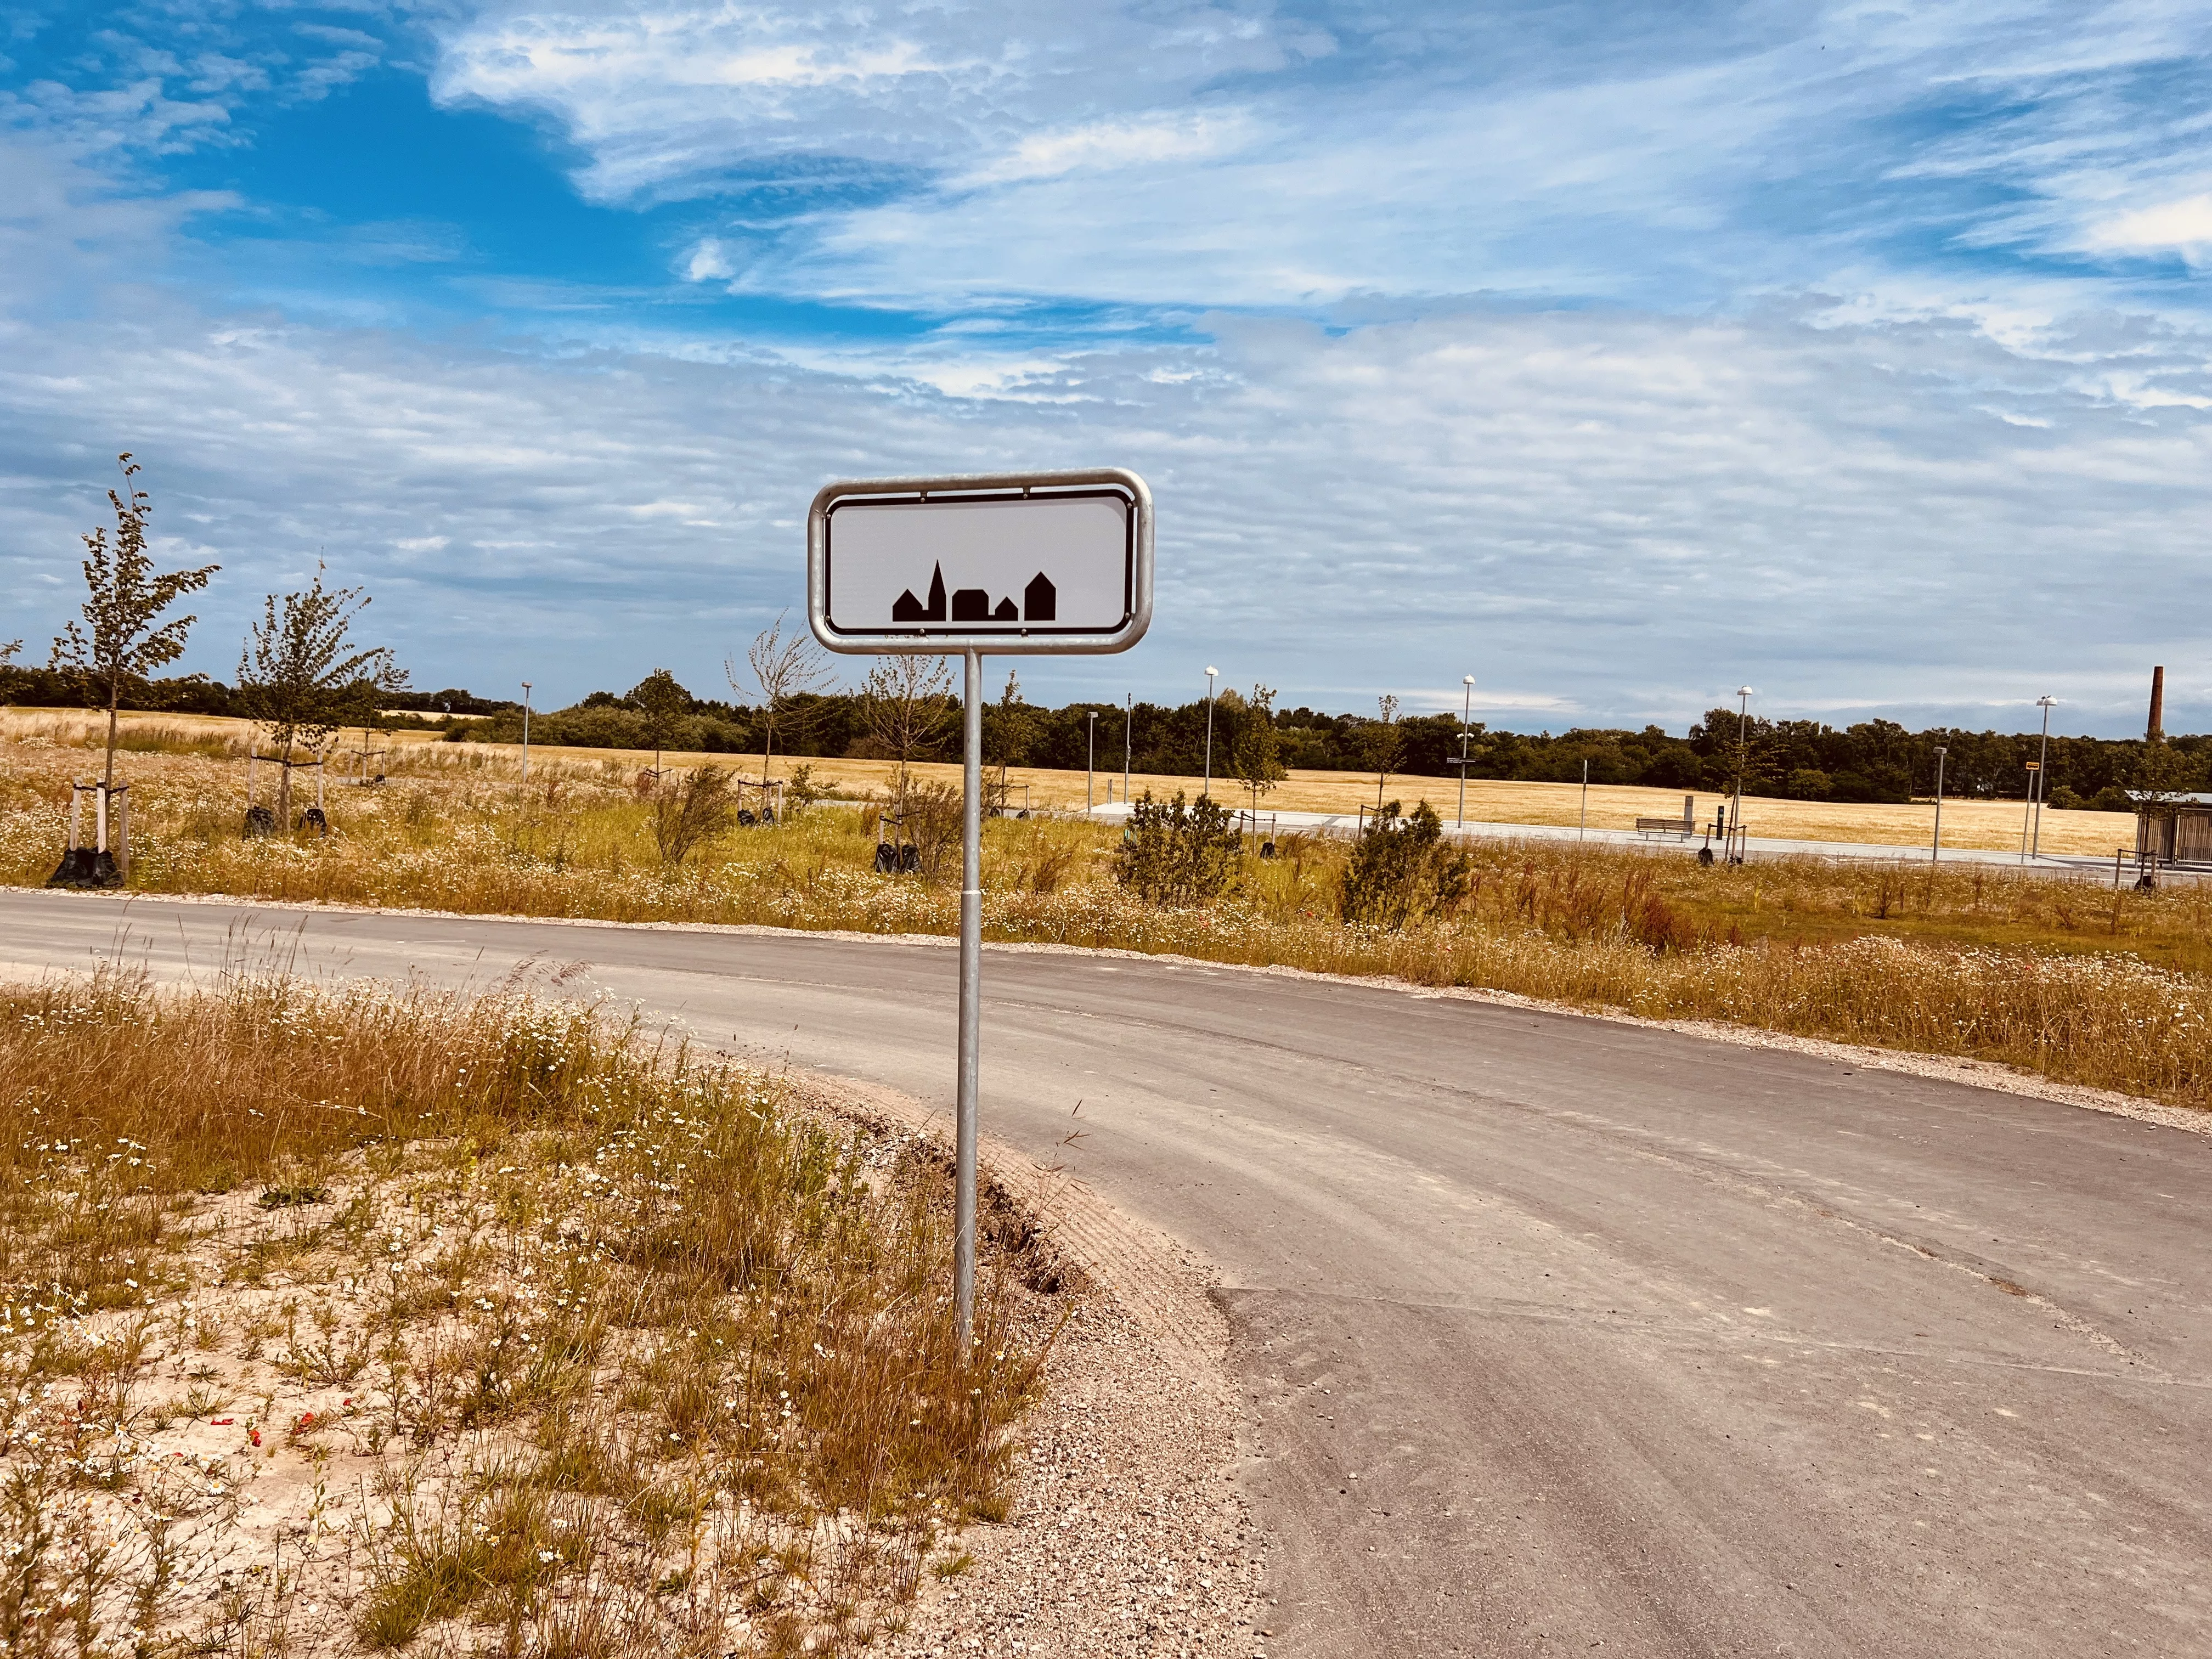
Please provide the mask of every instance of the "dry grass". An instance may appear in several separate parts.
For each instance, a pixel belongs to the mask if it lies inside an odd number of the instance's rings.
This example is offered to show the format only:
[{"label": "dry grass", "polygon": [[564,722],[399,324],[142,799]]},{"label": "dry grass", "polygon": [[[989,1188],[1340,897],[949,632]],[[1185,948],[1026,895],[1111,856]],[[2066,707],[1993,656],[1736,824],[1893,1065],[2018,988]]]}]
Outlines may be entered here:
[{"label": "dry grass", "polygon": [[[1751,834],[1759,836],[1925,848],[1933,832],[1933,805],[1830,804],[1747,796],[1743,812]],[[1561,827],[1578,823],[1583,795],[1578,785],[1474,780],[1467,787],[1469,820]],[[437,733],[402,731],[377,739],[392,750],[388,765],[402,771],[456,766],[519,779],[519,745],[441,743]],[[125,727],[147,750],[243,755],[248,724],[214,716],[125,715]],[[1261,811],[1352,813],[1376,799],[1373,775],[1298,770],[1260,802]],[[2012,850],[2021,843],[2022,803],[1953,799],[1943,805],[1943,846],[1963,849]],[[2109,857],[2116,847],[2134,845],[2135,823],[2131,815],[2045,809],[2039,845],[2047,853]],[[1683,791],[1595,784],[1588,792],[1589,827],[1630,831],[1639,817],[1680,817]],[[33,738],[65,744],[81,744],[101,732],[104,717],[72,711],[0,711],[0,742]],[[546,767],[627,781],[653,761],[650,751],[570,749],[539,744],[531,750],[533,774]],[[1086,776],[1081,772],[1016,767],[1008,771],[1014,802],[1060,810],[1084,805]],[[896,769],[889,762],[839,759],[812,762],[816,772],[836,776],[855,793],[884,793]],[[1407,806],[1425,799],[1449,822],[1459,808],[1455,780],[1398,776],[1385,793]],[[1198,794],[1200,780],[1194,777],[1139,774],[1129,781],[1133,795]],[[741,775],[759,776],[760,757],[670,755],[662,764],[686,769],[711,762],[736,767]],[[914,769],[925,781],[959,787],[959,765],[930,763]],[[1105,802],[1109,776],[1118,799],[1121,780],[1103,747],[1093,798]],[[1252,804],[1232,782],[1216,779],[1217,795],[1226,805]],[[1708,822],[1719,795],[1699,796],[1698,815]],[[356,732],[341,739],[342,758],[360,743]]]},{"label": "dry grass", "polygon": [[[1702,869],[1679,849],[1583,848],[1569,842],[1478,843],[1469,897],[1433,926],[1398,936],[1340,925],[1335,898],[1346,843],[1292,836],[1273,862],[1248,856],[1229,897],[1210,908],[1158,911],[1137,903],[1109,878],[1115,832],[1082,821],[1035,818],[987,825],[985,927],[993,939],[1121,948],[1492,988],[1662,1017],[1717,1018],[1789,1031],[2006,1060],[2062,1078],[2203,1105],[2212,1084],[2193,1010],[2212,975],[2212,894],[2191,885],[2150,894],[2021,875],[1999,867],[1781,861]],[[958,918],[951,884],[873,874],[875,835],[865,810],[825,805],[778,830],[733,831],[677,868],[663,866],[652,837],[652,815],[618,762],[538,763],[526,791],[469,745],[422,744],[384,788],[333,790],[333,837],[242,841],[243,765],[195,755],[132,754],[124,764],[136,785],[137,888],[494,914],[766,925],[887,933],[953,932]],[[82,751],[28,743],[0,750],[0,880],[35,884],[51,870],[61,840],[64,775]]]},{"label": "dry grass", "polygon": [[945,1534],[1000,1508],[1008,1425],[1035,1385],[1042,1341],[998,1290],[982,1299],[976,1348],[961,1351],[946,1301],[951,1251],[940,1167],[910,1145],[811,1118],[766,1080],[515,991],[481,1000],[234,974],[222,991],[166,993],[116,973],[0,992],[0,1652],[329,1654],[398,1647],[544,1655],[850,1651],[892,1624]]}]

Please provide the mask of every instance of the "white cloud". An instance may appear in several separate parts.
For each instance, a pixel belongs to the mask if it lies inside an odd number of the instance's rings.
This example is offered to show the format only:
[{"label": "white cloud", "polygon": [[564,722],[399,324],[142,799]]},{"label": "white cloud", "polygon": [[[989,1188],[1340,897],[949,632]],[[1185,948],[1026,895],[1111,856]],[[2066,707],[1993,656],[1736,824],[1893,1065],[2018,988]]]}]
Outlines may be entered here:
[{"label": "white cloud", "polygon": [[2095,252],[2134,254],[2179,253],[2195,263],[2201,263],[2208,248],[2212,248],[2212,194],[2197,194],[2121,214],[2090,226],[2084,238],[2085,246]]},{"label": "white cloud", "polygon": [[1245,112],[1231,110],[1217,114],[1147,120],[1109,121],[1027,135],[1006,153],[951,182],[954,188],[969,188],[1017,180],[1054,177],[1082,170],[1111,171],[1139,164],[1182,163],[1214,157],[1246,147],[1260,137],[1259,129]]},{"label": "white cloud", "polygon": [[[521,0],[447,30],[438,82],[442,95],[550,111],[588,156],[580,182],[608,199],[773,189],[777,207],[750,212],[745,256],[711,262],[702,280],[735,279],[748,291],[945,307],[1043,295],[1151,306],[1306,307],[1352,295],[1492,292],[1698,308],[1773,287],[1836,289],[1838,270],[1963,286],[1999,310],[2045,278],[1997,251],[2098,252],[2087,233],[2203,149],[2195,68],[2212,48],[2212,19],[2184,0],[1959,0],[1906,8],[1846,0],[1802,9],[1729,6],[1644,14],[1599,3],[1318,9],[1299,21],[1258,7],[1156,8],[1127,0],[811,10],[632,3],[617,11]],[[1945,268],[1897,256],[1935,243]]]},{"label": "white cloud", "polygon": [[752,178],[781,161],[807,157],[840,174],[967,170],[1014,151],[1036,131],[1106,124],[1229,75],[1268,72],[1328,48],[1308,27],[1286,27],[1261,9],[1200,5],[1173,12],[1119,0],[1044,0],[1043,4],[921,7],[864,3],[807,9],[647,3],[610,8],[526,3],[467,17],[445,31],[435,87],[441,98],[551,109],[592,157],[580,182],[602,198],[687,191],[732,174]]},{"label": "white cloud", "polygon": [[[2139,663],[2204,655],[2212,587],[2197,546],[2212,489],[2212,339],[2065,272],[2006,266],[2005,246],[2121,258],[2199,246],[2209,214],[2181,70],[2200,21],[2157,0],[2117,10],[2009,3],[1644,15],[1562,6],[1331,15],[1318,27],[1261,8],[964,7],[512,6],[447,33],[441,95],[553,112],[584,154],[586,187],[623,201],[770,183],[799,204],[690,234],[678,269],[744,291],[936,307],[949,322],[921,340],[813,339],[780,349],[617,310],[599,343],[329,329],[191,295],[170,254],[184,202],[139,203],[58,158],[191,143],[225,109],[170,98],[165,70],[106,95],[31,88],[11,109],[48,137],[6,157],[0,291],[0,636],[49,632],[60,616],[51,574],[92,520],[116,448],[146,458],[167,552],[223,562],[193,665],[223,674],[247,608],[317,549],[379,596],[374,619],[429,683],[532,678],[564,696],[667,663],[702,691],[739,635],[798,598],[805,501],[828,476],[1119,461],[1146,472],[1161,502],[1161,597],[1154,637],[1129,661],[1039,669],[1037,687],[1188,688],[1206,659],[1298,702],[1354,704],[1388,685],[1453,687],[1472,668],[1492,709],[1676,724],[1747,679],[1778,709],[1980,708],[2048,688],[2077,708],[2134,703]],[[427,260],[445,245],[400,224],[355,234],[356,256]],[[1053,336],[1041,298],[1123,307]],[[1159,313],[1188,325],[1172,344],[1125,322]],[[1435,298],[1482,289],[1519,296],[1517,307]]]},{"label": "white cloud", "polygon": [[538,354],[197,309],[178,293],[131,283],[151,231],[114,204],[114,246],[75,239],[65,179],[48,194],[55,217],[21,227],[71,295],[68,313],[0,276],[0,631],[40,637],[59,624],[64,596],[45,580],[96,517],[112,451],[131,447],[147,462],[164,555],[222,561],[191,665],[224,674],[252,604],[315,551],[378,596],[373,623],[430,684],[534,678],[557,696],[628,684],[660,661],[703,690],[735,642],[799,596],[803,504],[828,476],[1121,461],[1146,472],[1160,503],[1160,596],[1154,635],[1130,660],[1039,669],[1039,696],[1124,684],[1179,696],[1194,664],[1282,687],[1286,702],[1351,706],[1391,685],[1449,686],[1475,671],[1488,707],[1547,720],[1686,719],[1747,680],[1776,708],[1986,703],[2048,688],[2075,707],[2134,703],[2137,663],[2204,656],[2212,583],[2197,548],[2211,490],[2212,417],[2107,392],[2114,375],[2179,399],[2212,392],[2212,340],[2142,323],[2101,319],[2015,349],[1960,321],[1848,323],[1778,311],[1749,320],[1471,309],[1328,331],[1304,323],[1214,318],[1215,344],[1029,358],[971,383],[854,358],[814,365],[756,352]]}]

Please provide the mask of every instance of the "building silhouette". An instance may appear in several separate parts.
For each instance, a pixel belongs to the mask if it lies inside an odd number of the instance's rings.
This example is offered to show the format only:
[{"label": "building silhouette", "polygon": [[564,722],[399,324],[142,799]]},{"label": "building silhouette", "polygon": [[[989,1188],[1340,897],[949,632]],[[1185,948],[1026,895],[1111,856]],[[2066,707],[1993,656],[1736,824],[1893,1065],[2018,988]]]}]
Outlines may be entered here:
[{"label": "building silhouette", "polygon": [[[954,590],[950,598],[949,620],[957,623],[1053,622],[1056,620],[1056,587],[1041,570],[1025,586],[1020,607],[1011,596],[1002,598],[994,607],[988,590],[979,587]],[[934,567],[927,604],[915,597],[911,589],[903,590],[892,606],[891,620],[897,624],[940,623],[949,619],[946,591],[940,563]]]},{"label": "building silhouette", "polygon": [[942,623],[946,617],[945,588],[940,565],[933,568],[928,602],[926,606],[913,595],[911,589],[904,590],[892,606],[892,619],[895,623]]}]

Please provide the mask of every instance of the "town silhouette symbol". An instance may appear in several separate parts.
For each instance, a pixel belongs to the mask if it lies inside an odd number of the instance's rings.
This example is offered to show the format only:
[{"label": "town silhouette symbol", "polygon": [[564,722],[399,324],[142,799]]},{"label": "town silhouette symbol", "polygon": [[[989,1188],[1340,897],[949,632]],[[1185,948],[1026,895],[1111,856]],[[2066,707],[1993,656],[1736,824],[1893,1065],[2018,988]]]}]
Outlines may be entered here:
[{"label": "town silhouette symbol", "polygon": [[[1002,598],[994,607],[986,588],[963,588],[951,592],[949,620],[957,623],[997,622],[1052,622],[1056,620],[1056,586],[1041,571],[1026,585],[1019,608],[1011,596]],[[910,588],[902,592],[892,606],[892,621],[896,623],[939,623],[948,620],[947,596],[940,564],[934,566],[927,603],[916,598]]]}]

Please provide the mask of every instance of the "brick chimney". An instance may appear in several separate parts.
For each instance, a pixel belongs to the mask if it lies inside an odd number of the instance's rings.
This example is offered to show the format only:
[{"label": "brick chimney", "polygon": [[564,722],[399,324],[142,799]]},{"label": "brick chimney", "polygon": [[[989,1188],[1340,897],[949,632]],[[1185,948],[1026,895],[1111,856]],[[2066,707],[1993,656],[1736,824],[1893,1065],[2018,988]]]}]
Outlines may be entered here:
[{"label": "brick chimney", "polygon": [[2164,678],[2163,665],[2154,667],[2151,688],[2146,741],[2157,742],[2163,738],[2162,721]]}]

